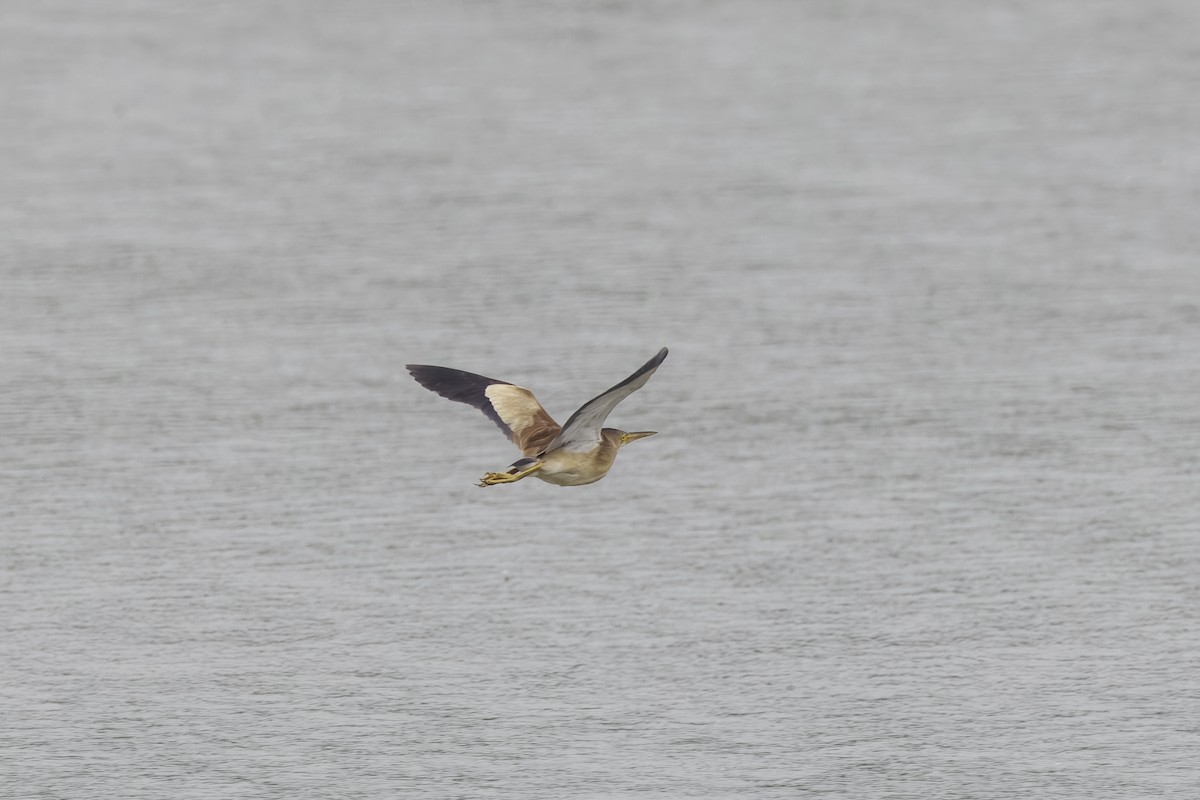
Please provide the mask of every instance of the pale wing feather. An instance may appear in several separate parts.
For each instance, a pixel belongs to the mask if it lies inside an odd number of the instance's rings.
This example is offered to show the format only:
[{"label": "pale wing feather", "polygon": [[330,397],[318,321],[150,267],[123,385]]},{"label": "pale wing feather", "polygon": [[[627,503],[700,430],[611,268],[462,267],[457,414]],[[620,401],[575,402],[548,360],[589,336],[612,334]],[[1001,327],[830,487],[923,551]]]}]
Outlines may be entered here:
[{"label": "pale wing feather", "polygon": [[559,433],[560,428],[539,403],[530,390],[512,384],[496,383],[487,387],[484,393],[497,414],[511,430],[510,438],[525,456],[533,456],[545,450],[545,445]]},{"label": "pale wing feather", "polygon": [[635,391],[645,385],[668,354],[667,348],[662,348],[658,354],[622,382],[584,404],[573,414],[546,448],[547,452],[557,449],[590,449],[601,440],[601,431],[608,416],[619,403]]}]

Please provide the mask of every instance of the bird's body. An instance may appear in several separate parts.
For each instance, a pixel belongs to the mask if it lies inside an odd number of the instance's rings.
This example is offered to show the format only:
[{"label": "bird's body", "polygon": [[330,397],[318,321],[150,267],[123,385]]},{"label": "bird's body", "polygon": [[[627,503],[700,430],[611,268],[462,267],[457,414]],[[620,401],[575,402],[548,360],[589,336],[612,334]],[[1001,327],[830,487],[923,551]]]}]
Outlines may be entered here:
[{"label": "bird's body", "polygon": [[582,406],[561,427],[552,419],[528,389],[479,375],[449,368],[425,365],[408,365],[408,370],[420,384],[446,398],[477,407],[504,431],[525,456],[502,473],[486,473],[480,486],[510,483],[531,475],[560,486],[576,486],[596,482],[605,476],[611,467],[621,446],[631,441],[653,435],[653,431],[627,433],[618,429],[601,427],[608,415],[619,402],[646,383],[668,353],[664,347],[658,354],[628,378]]},{"label": "bird's body", "polygon": [[585,452],[563,449],[554,450],[542,457],[540,469],[534,474],[541,480],[561,486],[573,486],[589,484],[599,480],[606,474],[614,462],[621,443],[622,432],[615,429],[607,428],[602,430],[602,437],[598,447]]}]

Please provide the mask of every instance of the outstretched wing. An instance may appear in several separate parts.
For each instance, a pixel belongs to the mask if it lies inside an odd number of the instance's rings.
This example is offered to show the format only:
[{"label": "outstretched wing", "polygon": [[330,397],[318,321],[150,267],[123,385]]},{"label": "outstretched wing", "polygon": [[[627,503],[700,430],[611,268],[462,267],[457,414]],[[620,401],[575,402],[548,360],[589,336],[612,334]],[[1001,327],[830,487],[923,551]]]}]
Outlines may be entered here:
[{"label": "outstretched wing", "polygon": [[546,448],[547,451],[562,448],[573,449],[577,448],[588,449],[600,440],[604,422],[612,410],[623,400],[635,391],[645,385],[668,354],[668,349],[664,347],[650,360],[625,380],[584,404],[568,420],[557,435]]},{"label": "outstretched wing", "polygon": [[529,390],[512,384],[456,369],[425,365],[406,365],[408,370],[422,386],[448,399],[470,405],[480,410],[499,427],[525,455],[532,456],[542,452],[547,444],[559,433],[560,427],[547,413]]}]

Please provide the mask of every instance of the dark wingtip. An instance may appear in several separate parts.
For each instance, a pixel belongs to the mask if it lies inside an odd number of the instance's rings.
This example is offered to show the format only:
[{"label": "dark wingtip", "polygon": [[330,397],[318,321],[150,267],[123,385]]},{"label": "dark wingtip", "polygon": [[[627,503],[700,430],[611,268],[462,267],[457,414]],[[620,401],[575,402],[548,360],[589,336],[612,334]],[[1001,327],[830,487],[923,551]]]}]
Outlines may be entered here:
[{"label": "dark wingtip", "polygon": [[417,382],[427,389],[447,399],[472,406],[480,410],[511,438],[513,432],[503,421],[492,405],[486,394],[487,387],[494,384],[502,384],[506,382],[455,369],[430,365],[410,364],[405,367]]},{"label": "dark wingtip", "polygon": [[419,381],[424,377],[428,377],[445,368],[428,365],[418,364],[408,364],[404,366],[410,374]]},{"label": "dark wingtip", "polygon": [[415,380],[427,389],[441,393],[441,388],[446,382],[445,378],[446,374],[445,368],[428,365],[416,364],[407,364],[406,369]]},{"label": "dark wingtip", "polygon": [[624,385],[646,373],[655,369],[664,361],[669,352],[667,347],[662,347],[656,355],[647,362],[632,375],[620,384],[618,386]]},{"label": "dark wingtip", "polygon": [[406,366],[411,375],[420,383],[427,388],[453,400],[472,403],[483,402],[482,392],[490,385],[505,382],[457,369],[437,366],[416,364]]}]

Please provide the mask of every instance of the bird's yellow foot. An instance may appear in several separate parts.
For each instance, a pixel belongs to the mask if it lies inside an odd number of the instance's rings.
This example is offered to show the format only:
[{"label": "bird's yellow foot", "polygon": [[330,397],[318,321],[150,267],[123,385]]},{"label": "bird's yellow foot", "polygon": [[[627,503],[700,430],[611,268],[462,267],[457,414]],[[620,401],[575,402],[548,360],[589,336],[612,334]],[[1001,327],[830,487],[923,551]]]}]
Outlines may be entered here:
[{"label": "bird's yellow foot", "polygon": [[[487,486],[518,481],[540,469],[542,465],[538,462],[527,468],[521,471],[514,471],[518,468],[514,466],[512,471],[505,473],[490,472],[485,474],[478,485],[481,486]],[[522,460],[525,461],[532,461],[533,459]]]}]

